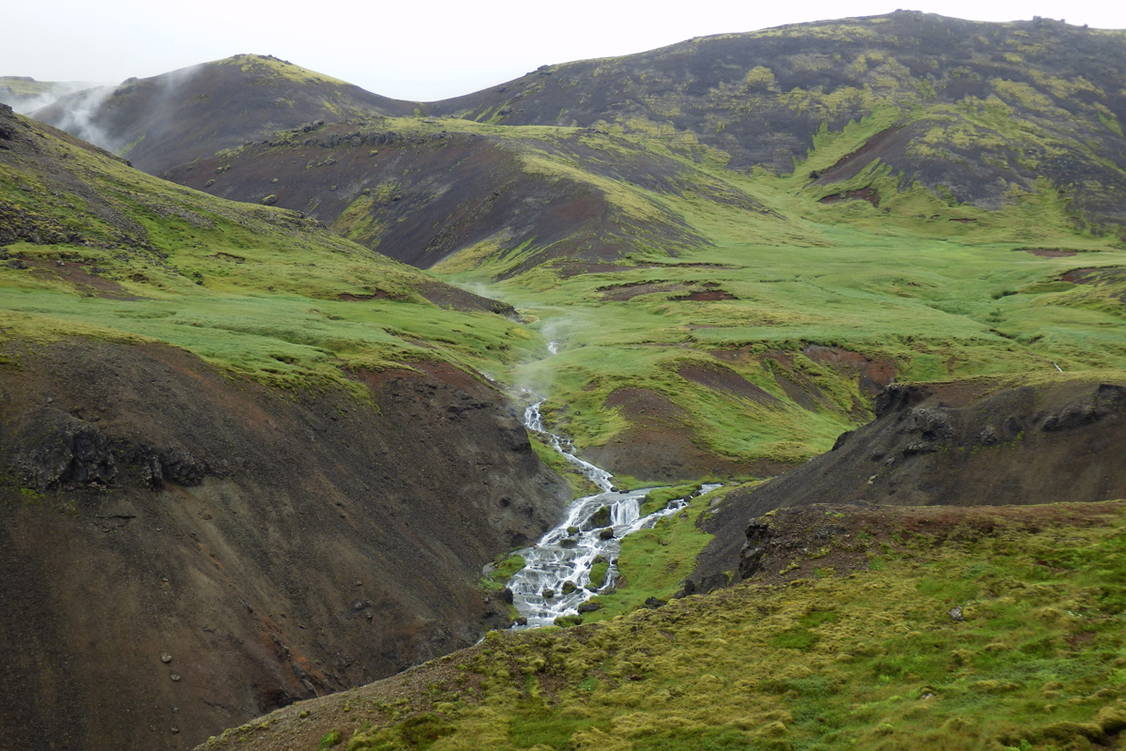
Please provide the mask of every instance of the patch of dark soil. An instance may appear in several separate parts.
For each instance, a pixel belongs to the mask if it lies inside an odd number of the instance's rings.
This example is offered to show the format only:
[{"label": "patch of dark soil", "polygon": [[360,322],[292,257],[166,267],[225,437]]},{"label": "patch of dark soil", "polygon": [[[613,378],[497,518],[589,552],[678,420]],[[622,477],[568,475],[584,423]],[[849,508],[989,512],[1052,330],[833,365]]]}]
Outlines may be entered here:
[{"label": "patch of dark soil", "polygon": [[660,393],[645,388],[620,388],[607,396],[606,407],[619,409],[631,426],[604,445],[584,449],[583,453],[600,466],[644,480],[667,482],[697,478],[703,475],[739,476],[776,474],[789,466],[768,460],[743,461],[723,458],[698,446],[693,442],[690,417],[684,409]]},{"label": "patch of dark soil", "polygon": [[366,294],[362,294],[342,293],[337,296],[337,299],[342,301],[357,302],[368,301],[374,299],[393,299],[392,294],[380,289],[376,289],[371,292]]},{"label": "patch of dark soil", "polygon": [[781,406],[782,402],[765,390],[748,381],[733,370],[720,365],[705,366],[689,362],[679,367],[677,372],[681,377],[709,388],[728,392],[755,402],[764,406]]},{"label": "patch of dark soil", "polygon": [[1080,268],[1067,271],[1060,275],[1060,280],[1072,283],[1079,284],[1120,283],[1126,282],[1126,266],[1107,266],[1103,267]]},{"label": "patch of dark soil", "polygon": [[1024,252],[1043,257],[1068,257],[1090,251],[1057,247],[1053,248],[1043,247],[1022,247],[1018,248],[1013,248],[1014,252]]},{"label": "patch of dark soil", "polygon": [[897,373],[897,364],[889,358],[872,359],[865,355],[838,347],[811,344],[803,348],[802,352],[812,360],[827,365],[840,373],[855,376],[861,392],[871,398],[894,381]]},{"label": "patch of dark soil", "polygon": [[429,301],[437,305],[465,312],[483,312],[494,313],[510,317],[518,316],[514,307],[509,304],[490,298],[478,295],[448,284],[437,282],[419,285],[419,292]]},{"label": "patch of dark soil", "polygon": [[879,207],[881,198],[879,192],[875,188],[869,187],[852,190],[827,195],[819,199],[820,203],[830,204],[850,200],[863,200],[868,202],[875,207]]},{"label": "patch of dark soil", "polygon": [[618,301],[627,301],[637,296],[648,294],[668,292],[687,288],[683,283],[665,280],[654,280],[652,281],[639,281],[608,285],[598,287],[597,291],[601,292],[603,300]]},{"label": "patch of dark soil", "polygon": [[669,299],[681,301],[708,301],[731,300],[738,299],[736,296],[726,290],[715,288],[694,291],[684,295],[674,296]]},{"label": "patch of dark soil", "polygon": [[1067,381],[1057,384],[997,390],[984,381],[920,385],[891,385],[875,399],[876,420],[858,430],[842,434],[833,450],[754,489],[732,492],[717,514],[706,521],[705,527],[716,536],[700,559],[693,579],[699,584],[735,567],[747,520],[771,510],[814,503],[868,503],[899,506],[950,505],[955,506],[1051,503],[1057,501],[1092,501],[1126,497],[1126,464],[1120,460],[1126,441],[1126,384]]},{"label": "patch of dark soil", "polygon": [[166,347],[76,340],[37,348],[9,345],[5,355],[16,364],[0,368],[0,602],[0,660],[7,669],[0,710],[6,745],[41,748],[45,739],[65,739],[72,748],[184,749],[281,704],[364,683],[476,641],[486,626],[507,621],[503,604],[485,598],[473,586],[484,563],[543,532],[569,497],[564,483],[541,466],[509,404],[485,382],[445,363],[419,363],[417,369],[358,374],[372,398],[369,405],[342,391],[280,393],[220,374],[192,355]]},{"label": "patch of dark soil", "polygon": [[882,131],[869,138],[861,147],[843,157],[830,167],[822,171],[811,173],[809,177],[818,184],[827,184],[847,180],[853,177],[869,164],[878,159],[888,161],[891,157],[901,155],[905,150],[911,138],[911,132],[902,126],[893,126]]},{"label": "patch of dark soil", "polygon": [[131,294],[116,281],[100,276],[98,267],[65,260],[52,260],[40,258],[22,258],[23,263],[37,275],[62,280],[74,286],[79,293],[87,296],[126,300],[137,300],[141,298]]}]

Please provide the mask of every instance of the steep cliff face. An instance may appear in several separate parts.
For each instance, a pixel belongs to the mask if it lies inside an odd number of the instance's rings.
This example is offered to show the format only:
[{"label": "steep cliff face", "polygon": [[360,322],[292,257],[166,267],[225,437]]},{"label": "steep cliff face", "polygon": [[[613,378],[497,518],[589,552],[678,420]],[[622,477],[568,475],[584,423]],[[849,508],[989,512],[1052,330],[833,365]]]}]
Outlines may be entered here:
[{"label": "steep cliff face", "polygon": [[0,658],[9,669],[0,710],[6,748],[188,748],[223,728],[294,700],[363,683],[470,643],[503,618],[503,604],[489,601],[474,587],[483,563],[541,533],[565,502],[565,485],[539,464],[515,415],[495,389],[445,363],[357,374],[371,401],[341,392],[284,393],[221,375],[194,356],[165,346],[114,344],[76,339],[43,347],[9,344],[0,373],[0,463],[4,471],[0,497],[0,629],[4,634]]},{"label": "steep cliff face", "polygon": [[750,520],[774,509],[821,503],[866,503],[902,506],[945,505],[962,506],[1046,503],[1053,500],[1088,501],[1126,497],[1126,468],[1121,447],[1126,445],[1126,387],[1119,382],[1064,381],[1060,383],[995,390],[984,382],[891,386],[876,396],[876,420],[855,431],[841,435],[833,450],[750,491],[734,491],[705,527],[716,536],[701,555],[687,588],[689,592],[723,585],[740,567],[740,550],[757,547],[758,526]]}]

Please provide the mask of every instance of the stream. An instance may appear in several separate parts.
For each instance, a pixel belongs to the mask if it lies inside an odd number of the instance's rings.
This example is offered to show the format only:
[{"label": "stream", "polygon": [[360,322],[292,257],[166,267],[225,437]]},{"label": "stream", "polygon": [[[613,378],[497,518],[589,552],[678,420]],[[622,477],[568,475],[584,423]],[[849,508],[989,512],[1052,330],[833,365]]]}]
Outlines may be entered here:
[{"label": "stream", "polygon": [[[513,593],[513,604],[525,621],[516,628],[530,628],[553,624],[556,618],[577,613],[578,606],[598,593],[612,590],[618,575],[616,563],[622,537],[638,530],[651,527],[661,518],[675,513],[686,506],[690,498],[674,499],[664,508],[642,517],[638,508],[652,488],[624,491],[614,490],[610,473],[576,456],[572,445],[568,440],[545,429],[540,409],[541,401],[526,408],[524,415],[525,427],[538,433],[571,464],[581,471],[601,492],[574,500],[569,507],[565,518],[534,545],[517,552],[525,559],[526,565],[509,580],[508,587]],[[605,578],[600,587],[591,585],[591,573],[596,561],[607,563]],[[709,492],[720,485],[704,485],[697,493]]]}]

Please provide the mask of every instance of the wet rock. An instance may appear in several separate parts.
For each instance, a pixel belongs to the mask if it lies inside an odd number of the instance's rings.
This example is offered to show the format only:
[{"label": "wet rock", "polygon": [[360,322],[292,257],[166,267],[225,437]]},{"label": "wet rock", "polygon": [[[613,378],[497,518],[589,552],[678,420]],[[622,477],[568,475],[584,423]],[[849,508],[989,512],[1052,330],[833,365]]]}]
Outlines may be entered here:
[{"label": "wet rock", "polygon": [[772,531],[768,524],[754,520],[747,527],[745,531],[746,541],[740,553],[739,575],[741,579],[749,578],[763,569],[762,562],[767,550],[767,544],[772,536]]},{"label": "wet rock", "polygon": [[513,623],[517,626],[525,626],[528,624],[528,620],[525,616],[517,617]]},{"label": "wet rock", "polygon": [[562,594],[566,595],[574,592],[577,588],[576,584],[572,581],[569,580],[564,582],[561,588]]},{"label": "wet rock", "polygon": [[559,542],[560,546],[564,548],[573,548],[577,546],[577,540],[574,538],[565,538]]},{"label": "wet rock", "polygon": [[607,540],[611,539],[615,536],[614,531],[612,527],[607,527],[599,531],[598,536],[600,540]]},{"label": "wet rock", "polygon": [[544,599],[552,599],[555,594],[554,590],[549,588],[545,588],[541,594]]},{"label": "wet rock", "polygon": [[581,614],[596,611],[602,609],[602,604],[596,601],[588,601],[581,604],[577,607],[577,611]]},{"label": "wet rock", "polygon": [[590,518],[586,526],[589,529],[608,526],[611,520],[611,514],[609,506],[604,506],[596,511]]},{"label": "wet rock", "polygon": [[508,604],[512,604],[514,600],[514,594],[511,588],[505,588],[501,593],[501,598],[504,602]]},{"label": "wet rock", "polygon": [[580,533],[580,529],[575,526],[569,526],[567,529],[567,534],[570,536],[576,536]]},{"label": "wet rock", "polygon": [[657,598],[653,597],[649,597],[643,602],[643,607],[651,609],[659,608],[667,604],[667,601]]},{"label": "wet rock", "polygon": [[564,627],[579,625],[584,621],[581,615],[573,614],[574,615],[569,615],[557,617],[554,621],[554,625]]}]

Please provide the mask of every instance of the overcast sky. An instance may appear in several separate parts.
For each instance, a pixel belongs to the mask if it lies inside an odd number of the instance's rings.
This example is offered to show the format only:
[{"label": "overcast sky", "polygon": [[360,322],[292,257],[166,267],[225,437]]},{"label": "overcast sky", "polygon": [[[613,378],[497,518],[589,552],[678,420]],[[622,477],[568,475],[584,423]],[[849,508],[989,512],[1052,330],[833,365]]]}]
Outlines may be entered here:
[{"label": "overcast sky", "polygon": [[639,52],[701,35],[754,30],[788,23],[891,12],[899,7],[979,20],[1002,21],[1042,16],[1102,28],[1126,29],[1126,4],[1118,0],[1054,2],[994,0],[927,2],[847,0],[832,2],[758,2],[595,0],[369,0],[355,3],[332,0],[193,0],[171,3],[158,0],[14,0],[4,9],[4,37],[0,47],[0,75],[29,75],[41,80],[77,80],[116,83],[130,76],[145,77],[243,52],[271,54],[302,66],[346,80],[383,95],[412,100],[432,100],[463,94],[515,78],[543,64]]}]

